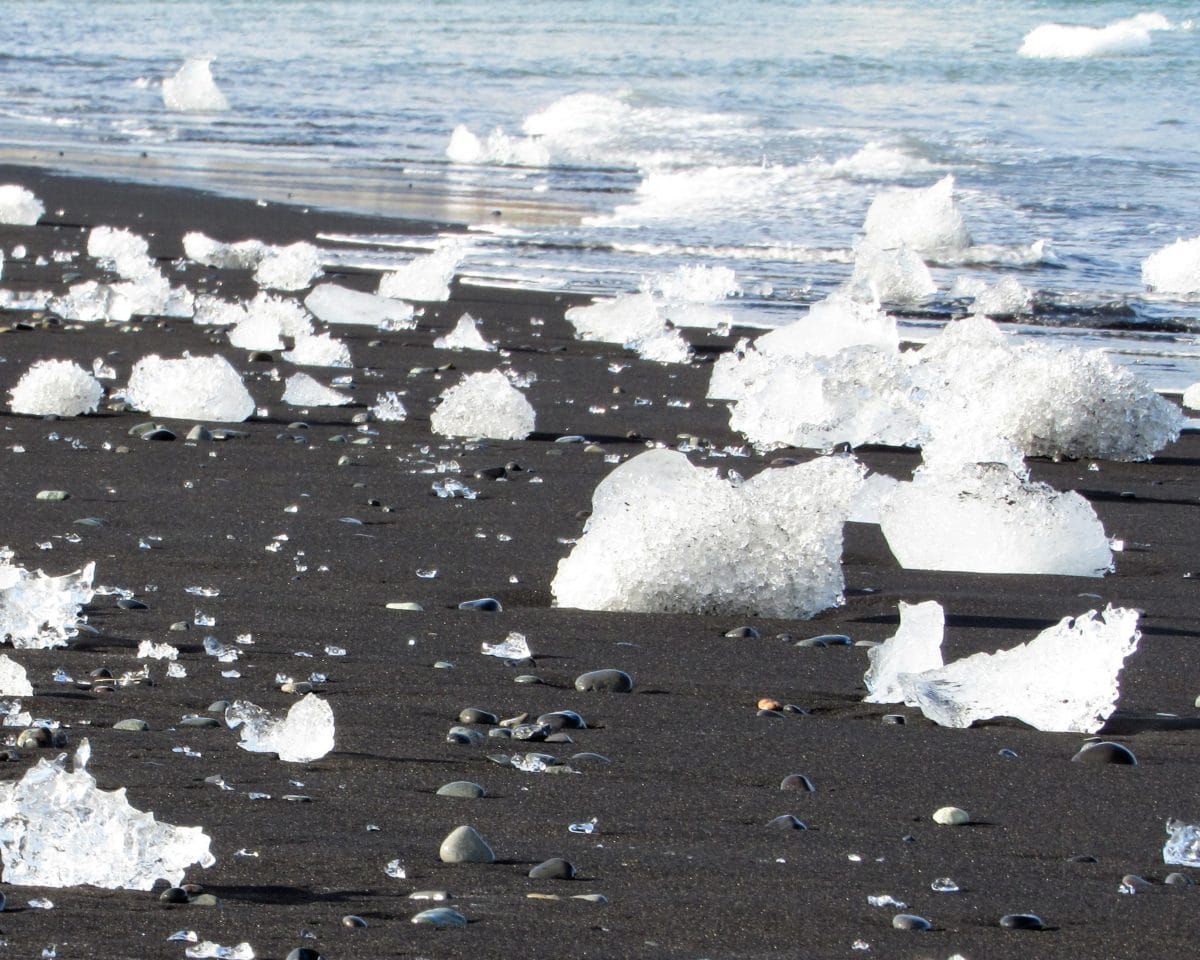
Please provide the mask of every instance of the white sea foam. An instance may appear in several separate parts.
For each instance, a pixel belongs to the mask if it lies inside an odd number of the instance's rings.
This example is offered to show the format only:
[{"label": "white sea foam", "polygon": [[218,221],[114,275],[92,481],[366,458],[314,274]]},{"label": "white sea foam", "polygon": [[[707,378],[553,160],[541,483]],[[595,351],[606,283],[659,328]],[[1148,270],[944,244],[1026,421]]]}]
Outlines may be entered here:
[{"label": "white sea foam", "polygon": [[1144,12],[1131,17],[1113,22],[1103,27],[1093,27],[1052,23],[1040,25],[1026,35],[1018,52],[1020,56],[1038,59],[1082,59],[1143,52],[1150,47],[1153,33],[1172,29],[1171,23],[1160,13]]},{"label": "white sea foam", "polygon": [[1141,267],[1142,282],[1151,290],[1158,293],[1188,296],[1200,293],[1200,236],[1189,239],[1181,239],[1158,250],[1143,260]]},{"label": "white sea foam", "polygon": [[854,179],[871,180],[893,180],[926,174],[935,171],[936,167],[927,160],[900,149],[870,141],[852,155],[835,160],[830,166],[830,171],[835,175]]},{"label": "white sea foam", "polygon": [[482,140],[464,125],[459,125],[453,132],[446,150],[447,157],[453,162],[467,164],[490,164],[527,167],[548,167],[551,161],[549,150],[535,138],[508,135],[502,128],[496,128]]}]

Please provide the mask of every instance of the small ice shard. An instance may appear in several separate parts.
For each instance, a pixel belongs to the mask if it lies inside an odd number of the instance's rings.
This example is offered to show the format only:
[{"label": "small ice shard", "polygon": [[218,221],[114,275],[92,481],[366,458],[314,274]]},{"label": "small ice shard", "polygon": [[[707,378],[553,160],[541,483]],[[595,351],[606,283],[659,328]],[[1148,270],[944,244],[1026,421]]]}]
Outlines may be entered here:
[{"label": "small ice shard", "polygon": [[492,370],[467,375],[458,384],[441,393],[441,402],[431,415],[431,427],[434,433],[445,436],[468,437],[485,437],[495,439],[523,439],[533,432],[535,425],[535,412],[531,404],[500,370]]},{"label": "small ice shard", "polygon": [[185,956],[191,960],[206,960],[206,958],[215,958],[215,960],[254,960],[255,953],[251,945],[247,942],[242,942],[232,946],[224,946],[212,941],[205,940],[192,946],[185,948]]},{"label": "small ice shard", "polygon": [[765,470],[743,483],[719,478],[715,469],[694,468],[682,452],[652,449],[622,464],[597,486],[583,535],[559,565],[551,588],[558,606],[597,610],[807,617],[841,602],[843,585],[841,564],[842,530],[864,469],[851,458],[825,457],[801,465]]},{"label": "small ice shard", "polygon": [[897,633],[883,643],[868,650],[870,666],[863,678],[869,694],[863,700],[872,703],[895,703],[904,701],[904,694],[899,679],[902,674],[911,674],[938,668],[943,665],[941,650],[945,621],[943,608],[934,600],[911,605],[902,601],[899,603],[900,625]]},{"label": "small ice shard", "polygon": [[323,283],[314,287],[304,301],[306,308],[322,322],[335,325],[366,325],[386,330],[410,329],[415,326],[413,307],[409,304],[391,297],[357,291],[330,283]]},{"label": "small ice shard", "polygon": [[200,232],[191,232],[184,235],[182,241],[185,254],[189,259],[201,264],[220,269],[232,269],[255,270],[263,258],[268,246],[259,240],[249,239],[233,243],[220,242]]},{"label": "small ice shard", "polygon": [[139,645],[136,655],[137,659],[163,659],[171,661],[177,660],[179,653],[178,648],[168,643],[155,643],[149,640],[143,640]]},{"label": "small ice shard", "polygon": [[73,361],[52,359],[36,361],[28,368],[11,392],[11,409],[13,413],[41,416],[53,415],[63,417],[72,417],[96,411],[104,392],[102,385],[89,373]]},{"label": "small ice shard", "polygon": [[1165,864],[1200,867],[1200,825],[1176,819],[1168,819],[1165,824],[1168,837],[1163,849],[1163,859]]},{"label": "small ice shard", "polygon": [[464,313],[461,317],[452,331],[434,340],[433,347],[437,349],[471,350],[495,352],[497,347],[485,339],[478,329],[476,320],[468,313]]},{"label": "small ice shard", "polygon": [[231,422],[243,422],[255,412],[255,404],[237,371],[222,356],[164,359],[155,354],[150,354],[135,363],[123,396],[134,409],[145,411],[156,417]]},{"label": "small ice shard", "polygon": [[566,311],[565,317],[574,326],[577,339],[619,343],[646,359],[662,362],[686,362],[690,354],[690,348],[677,331],[670,328],[661,316],[655,299],[648,293],[622,295],[612,300],[601,300],[590,305],[573,307]]},{"label": "small ice shard", "polygon": [[91,601],[94,594],[93,583],[95,564],[89,563],[81,569],[59,577],[48,577],[40,570],[33,573],[4,559],[0,561],[0,639],[8,639],[16,649],[40,649],[66,646],[68,640],[78,634],[77,625],[83,605]]},{"label": "small ice shard", "polygon": [[532,657],[532,652],[525,636],[518,632],[512,630],[501,643],[496,644],[482,643],[482,654],[489,656],[514,660],[524,660]]},{"label": "small ice shard", "polygon": [[953,197],[954,180],[952,175],[948,175],[931,187],[914,189],[896,188],[884,191],[875,197],[865,218],[864,229],[867,241],[881,249],[895,249],[903,246],[916,253],[936,257],[957,254],[970,245],[971,239]]},{"label": "small ice shard", "polygon": [[32,696],[34,692],[24,667],[14,661],[6,655],[0,654],[0,696],[11,697],[23,697]]},{"label": "small ice shard", "polygon": [[896,559],[906,569],[949,570],[988,573],[1015,573],[1099,577],[1112,570],[1112,556],[1108,539],[1091,505],[1076,492],[1058,492],[1045,484],[1024,480],[1002,463],[969,464],[954,472],[944,473],[921,467],[910,482],[901,483],[880,509],[881,528]]},{"label": "small ice shard", "polygon": [[19,780],[0,783],[0,855],[5,883],[24,886],[67,887],[85,884],[108,889],[150,890],[160,878],[178,887],[188,867],[197,863],[206,868],[216,861],[210,851],[210,838],[198,827],[180,827],[156,822],[152,814],[134,809],[126,800],[124,787],[114,791],[98,790],[95,779],[81,766],[68,772],[65,753],[54,760],[42,759]]},{"label": "small ice shard", "polygon": [[643,283],[643,288],[669,302],[673,301],[689,303],[713,303],[742,292],[733,269],[723,266],[707,266],[695,264],[680,266],[672,273],[660,273],[653,275]]},{"label": "small ice shard", "polygon": [[992,285],[988,285],[976,295],[973,306],[974,312],[990,317],[1012,318],[1029,312],[1033,297],[1032,291],[1013,277],[1003,279]]},{"label": "small ice shard", "polygon": [[261,288],[289,291],[302,289],[308,286],[312,280],[323,272],[321,251],[312,244],[301,241],[285,246],[268,246],[256,268],[255,279]]},{"label": "small ice shard", "polygon": [[0,224],[35,226],[44,212],[44,205],[32,192],[21,186],[13,184],[0,185]]},{"label": "small ice shard", "polygon": [[867,241],[862,241],[855,246],[854,268],[848,285],[852,288],[866,288],[875,300],[893,303],[921,303],[938,291],[928,268],[918,254],[903,245],[892,249],[884,249]]},{"label": "small ice shard", "polygon": [[385,274],[380,279],[377,292],[381,297],[411,301],[444,301],[450,298],[450,285],[462,257],[461,243],[456,240],[443,241],[432,253],[419,256],[407,264]]},{"label": "small ice shard", "polygon": [[1023,645],[989,654],[980,652],[937,669],[899,676],[905,702],[919,706],[925,716],[942,726],[963,728],[978,720],[1001,716],[1016,718],[1042,731],[1095,733],[1115,710],[1119,692],[1119,675],[1126,659],[1136,650],[1140,636],[1137,610],[1108,606],[1101,615],[1092,610],[1075,618],[1067,617]]},{"label": "small ice shard", "polygon": [[282,359],[298,366],[310,366],[347,368],[353,365],[348,346],[328,333],[318,334],[309,334],[296,335],[293,349],[282,353]]},{"label": "small ice shard", "polygon": [[1141,264],[1142,283],[1153,292],[1171,295],[1189,296],[1200,293],[1200,236],[1186,240],[1180,239],[1148,256]]},{"label": "small ice shard", "polygon": [[317,406],[340,406],[354,403],[353,397],[323,385],[306,373],[297,373],[287,378],[282,400],[289,405],[306,407]]},{"label": "small ice shard", "polygon": [[190,57],[172,77],[164,78],[162,82],[162,96],[165,107],[170,111],[195,113],[212,112],[222,112],[229,109],[229,103],[214,81],[209,65],[212,58],[202,57]]},{"label": "small ice shard", "polygon": [[395,392],[390,391],[378,395],[375,404],[369,408],[371,414],[377,421],[392,422],[404,421],[407,417],[407,412],[399,395]]},{"label": "small ice shard", "polygon": [[266,710],[248,701],[236,701],[226,710],[225,719],[231,729],[242,725],[240,747],[251,752],[277,753],[281,761],[303,763],[321,759],[334,748],[334,719],[332,711],[327,702],[310,693],[294,704],[283,718],[272,717]]}]

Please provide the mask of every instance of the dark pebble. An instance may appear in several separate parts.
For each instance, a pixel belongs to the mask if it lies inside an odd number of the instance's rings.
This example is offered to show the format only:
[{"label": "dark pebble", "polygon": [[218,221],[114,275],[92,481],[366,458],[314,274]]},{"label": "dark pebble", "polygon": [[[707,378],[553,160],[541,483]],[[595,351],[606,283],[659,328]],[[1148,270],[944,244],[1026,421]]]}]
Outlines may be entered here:
[{"label": "dark pebble", "polygon": [[626,693],[631,691],[634,685],[632,677],[626,672],[616,669],[601,669],[582,674],[575,679],[574,686],[577,691],[586,692]]},{"label": "dark pebble", "polygon": [[342,925],[349,928],[363,928],[367,927],[367,922],[362,917],[355,915],[346,915],[341,918]]},{"label": "dark pebble", "polygon": [[223,723],[214,717],[200,716],[185,716],[176,725],[180,727],[197,728],[213,728],[222,727]]},{"label": "dark pebble", "polygon": [[127,610],[144,610],[149,608],[147,604],[134,598],[120,598],[116,604],[119,608]]},{"label": "dark pebble", "polygon": [[324,960],[323,956],[316,950],[306,947],[292,949],[287,955],[286,960]]},{"label": "dark pebble", "polygon": [[1164,879],[1164,884],[1172,886],[1184,886],[1191,885],[1191,881],[1185,874],[1178,872],[1171,872]]},{"label": "dark pebble", "polygon": [[562,858],[555,857],[547,860],[533,867],[529,872],[528,876],[533,879],[542,880],[552,879],[557,880],[570,880],[576,877],[576,868],[568,861]]},{"label": "dark pebble", "polygon": [[1137,765],[1136,757],[1128,748],[1121,744],[1109,741],[1101,741],[1086,744],[1071,758],[1072,762],[1091,763],[1089,764]]},{"label": "dark pebble", "polygon": [[139,434],[142,440],[151,441],[174,441],[176,437],[175,433],[165,428],[155,428]]},{"label": "dark pebble", "polygon": [[499,601],[493,598],[479,598],[479,599],[464,601],[457,605],[459,610],[471,610],[479,612],[499,612],[503,609]]},{"label": "dark pebble", "polygon": [[1044,930],[1044,922],[1035,914],[1008,914],[1000,917],[999,924],[1003,928],[1019,930]]},{"label": "dark pebble", "polygon": [[780,790],[789,791],[815,792],[816,788],[810,778],[802,774],[792,774],[784,777],[780,784]]},{"label": "dark pebble", "polygon": [[756,716],[762,718],[785,719],[785,716],[782,711],[768,708],[762,708],[757,711]]},{"label": "dark pebble", "polygon": [[725,638],[746,639],[757,639],[761,636],[759,632],[754,626],[741,626],[729,630],[724,633]]},{"label": "dark pebble", "polygon": [[1068,858],[1068,862],[1077,863],[1093,864],[1098,862],[1097,858],[1092,855],[1082,854],[1084,855],[1074,855]]},{"label": "dark pebble", "polygon": [[1013,750],[1009,748],[1003,748],[998,751],[999,756],[1006,759],[1016,759],[1019,755]]},{"label": "dark pebble", "polygon": [[462,710],[458,716],[458,721],[463,724],[469,724],[493,726],[499,723],[499,718],[494,714],[490,712],[479,708],[470,707]]},{"label": "dark pebble", "polygon": [[581,715],[571,710],[561,710],[540,715],[537,719],[536,723],[548,726],[554,729],[586,729],[587,725]]},{"label": "dark pebble", "polygon": [[809,638],[796,642],[795,646],[805,648],[817,647],[848,646],[852,645],[851,637],[843,634],[829,634],[827,635],[821,635]]},{"label": "dark pebble", "polygon": [[160,894],[159,900],[164,903],[177,904],[189,902],[189,897],[186,891],[179,887],[169,887]]},{"label": "dark pebble", "polygon": [[776,817],[769,821],[766,826],[770,827],[799,830],[807,830],[806,824],[794,816],[789,814]]},{"label": "dark pebble", "polygon": [[477,745],[484,742],[485,736],[479,731],[467,727],[455,726],[448,731],[446,738],[446,742],[471,745]]},{"label": "dark pebble", "polygon": [[932,929],[932,923],[925,918],[918,915],[901,913],[894,916],[892,920],[892,926],[897,929],[915,931],[927,931]]},{"label": "dark pebble", "polygon": [[883,724],[896,725],[906,725],[907,719],[904,715],[894,714],[888,714],[881,717],[881,721]]}]

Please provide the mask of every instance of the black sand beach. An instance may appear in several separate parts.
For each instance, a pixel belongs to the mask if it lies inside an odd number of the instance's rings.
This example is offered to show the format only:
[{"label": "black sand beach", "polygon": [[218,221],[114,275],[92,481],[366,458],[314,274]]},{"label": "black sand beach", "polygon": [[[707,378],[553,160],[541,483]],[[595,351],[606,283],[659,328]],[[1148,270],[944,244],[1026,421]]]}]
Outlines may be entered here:
[{"label": "black sand beach", "polygon": [[[1106,579],[941,573],[899,569],[876,526],[848,524],[845,543],[846,604],[807,621],[589,612],[552,607],[550,583],[614,454],[622,457],[693,434],[706,447],[740,446],[723,403],[704,400],[710,366],[645,363],[615,345],[575,341],[559,295],[456,286],[450,302],[427,305],[415,331],[337,328],[353,354],[358,407],[294,409],[279,400],[288,364],[230,348],[222,333],[182,320],[138,319],[130,324],[70,324],[45,315],[0,310],[0,394],[38,358],[107,359],[122,385],[142,355],[223,354],[240,370],[261,409],[232,440],[184,442],[193,422],[163,421],[180,439],[153,443],[128,434],[148,416],[127,410],[57,421],[3,413],[1,539],[24,565],[58,575],[95,560],[98,583],[131,589],[148,608],[128,610],[99,595],[86,611],[90,626],[64,650],[13,652],[36,687],[25,708],[63,724],[71,749],[87,736],[96,780],[167,823],[203,826],[218,863],[187,873],[217,904],[164,905],[155,892],[24,888],[1,882],[5,952],[27,958],[55,944],[58,957],[182,958],[186,944],[166,940],[180,929],[272,959],[306,946],[328,957],[952,957],[1185,957],[1200,936],[1200,890],[1162,884],[1166,819],[1200,819],[1196,672],[1200,439],[1189,433],[1149,463],[1032,462],[1033,477],[1083,494],[1124,548]],[[1122,673],[1120,706],[1103,733],[1136,753],[1137,767],[1070,763],[1084,739],[998,719],[967,730],[942,730],[913,710],[863,704],[863,647],[798,648],[788,640],[832,633],[879,641],[896,632],[898,602],[933,599],[947,609],[947,658],[1021,643],[1060,619],[1111,603],[1141,609],[1142,642]],[[3,289],[62,291],[70,278],[96,275],[89,257],[56,263],[52,252],[84,249],[90,226],[124,226],[146,236],[162,262],[182,257],[181,235],[197,229],[223,240],[312,241],[318,232],[405,232],[406,224],[7,167],[0,182],[27,185],[48,210],[38,227],[0,226],[0,249],[25,244],[29,256],[3,264]],[[537,433],[523,442],[456,443],[430,434],[431,401],[463,372],[494,367],[497,356],[431,348],[465,310],[534,382],[526,392],[538,415]],[[247,699],[279,712],[295,701],[275,680],[317,672],[336,719],[336,750],[307,765],[240,750],[234,731],[177,726],[218,699]],[[508,740],[454,745],[445,736],[467,706],[509,716],[574,709],[589,725],[545,752],[602,754],[566,775],[527,774],[487,759],[517,749]],[[94,669],[135,670],[142,640],[179,644],[187,678],[173,679],[151,661],[152,682],[104,693],[52,681],[56,668],[83,679]],[[438,861],[438,844],[458,824],[473,824],[495,849],[497,864],[453,866]],[[248,274],[186,264],[171,280],[231,297],[256,292]],[[448,890],[467,927],[435,930],[409,921],[432,903],[408,898],[418,889]],[[407,421],[357,427],[352,421],[383,390],[406,390]],[[574,677],[599,668],[621,668],[636,681],[630,694],[577,693]],[[434,464],[454,459],[479,499],[438,499],[430,491]],[[514,630],[528,636],[535,664],[515,667],[479,653]],[[858,452],[870,467],[903,478],[920,462],[918,452],[877,448]],[[254,635],[237,664],[219,664],[201,648],[204,635]],[[869,906],[867,897],[888,894],[933,923],[929,932],[892,929],[897,908]],[[530,880],[531,866],[561,856],[578,868],[575,880]],[[483,784],[485,798],[456,801],[434,793],[454,779]],[[936,826],[931,813],[951,803],[972,814],[967,827]],[[1030,911],[1046,922],[1042,931],[1002,929],[1000,917]],[[700,461],[752,475],[773,456]],[[688,332],[705,360],[737,338]],[[756,715],[763,696],[805,709],[777,718]],[[0,775],[18,779],[40,756],[24,748]],[[496,597],[502,613],[459,611],[461,600]],[[513,461],[524,469],[496,482],[472,474]],[[375,276],[349,271],[329,278],[368,291]],[[807,774],[816,792],[781,791],[791,773]],[[202,609],[216,626],[170,630]],[[1117,891],[1127,873],[1148,881],[1132,896]],[[761,637],[735,640],[724,633],[750,622]],[[112,729],[125,718],[146,720],[144,733]],[[70,492],[63,502],[35,501],[43,488]],[[808,830],[766,825],[792,813]],[[962,888],[954,894],[930,889],[943,876]],[[596,820],[593,834],[570,833],[568,824]],[[220,589],[216,598],[186,593],[195,585]],[[398,858],[407,878],[384,873]],[[424,611],[388,609],[409,600]]]}]

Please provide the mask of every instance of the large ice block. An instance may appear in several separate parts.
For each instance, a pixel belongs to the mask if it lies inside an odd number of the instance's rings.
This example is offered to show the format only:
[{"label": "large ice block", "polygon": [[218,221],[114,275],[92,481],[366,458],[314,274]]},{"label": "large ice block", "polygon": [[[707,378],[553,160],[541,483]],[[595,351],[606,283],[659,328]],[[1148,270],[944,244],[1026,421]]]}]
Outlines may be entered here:
[{"label": "large ice block", "polygon": [[1143,261],[1141,267],[1142,280],[1147,288],[1157,293],[1186,296],[1200,293],[1200,236],[1189,239],[1181,239],[1156,251]]},{"label": "large ice block", "polygon": [[410,304],[385,296],[360,292],[331,283],[323,283],[314,287],[304,301],[305,305],[318,319],[328,324],[367,325],[386,330],[410,329],[415,325],[413,308]]},{"label": "large ice block", "polygon": [[13,184],[0,185],[0,223],[15,225],[36,225],[44,211],[44,205],[32,192],[21,186]]},{"label": "large ice block", "polygon": [[12,562],[12,554],[5,548],[0,553],[0,640],[6,639],[17,649],[39,649],[66,646],[69,639],[77,635],[77,625],[82,608],[94,595],[93,582],[95,565],[92,561],[79,570],[57,577],[48,577],[40,570],[33,572]]},{"label": "large ice block", "polygon": [[971,239],[954,199],[954,178],[948,175],[929,188],[895,188],[883,191],[873,201],[865,218],[864,229],[867,241],[880,249],[906,248],[916,253],[934,256],[955,254],[970,246]]},{"label": "large ice block", "polygon": [[166,359],[152,353],[136,362],[123,396],[134,408],[158,417],[234,422],[244,421],[254,413],[255,405],[238,372],[221,356]]},{"label": "large ice block", "polygon": [[573,325],[577,339],[618,343],[639,353],[643,358],[663,362],[686,362],[690,349],[678,332],[669,327],[661,315],[656,301],[650,293],[623,294],[612,300],[601,300],[589,305],[572,307],[566,311],[565,318]]},{"label": "large ice block", "polygon": [[216,85],[210,69],[211,57],[190,57],[174,75],[162,80],[162,95],[165,107],[169,110],[177,112],[222,112],[229,109],[229,102]]},{"label": "large ice block", "polygon": [[327,702],[310,693],[298,701],[281,717],[274,717],[265,709],[249,701],[238,700],[228,707],[225,714],[226,723],[232,730],[241,727],[240,747],[251,752],[277,753],[281,761],[305,763],[320,759],[334,748],[335,723],[333,713]]},{"label": "large ice block", "polygon": [[897,703],[905,699],[900,680],[901,675],[939,668],[943,665],[941,646],[943,641],[945,618],[943,608],[935,600],[910,605],[902,601],[899,605],[900,623],[897,633],[879,645],[868,649],[870,666],[863,678],[869,694],[863,700],[873,703]]},{"label": "large ice block", "polygon": [[52,359],[35,361],[23,375],[11,391],[11,409],[13,413],[46,416],[74,417],[82,414],[95,412],[104,393],[102,386],[94,376],[72,361]]},{"label": "large ice block", "polygon": [[408,263],[383,275],[380,279],[377,290],[379,296],[400,300],[425,301],[446,301],[450,294],[450,285],[462,257],[462,246],[458,240],[443,241],[432,253],[418,256]]},{"label": "large ice block", "polygon": [[536,417],[533,407],[525,397],[500,370],[492,370],[467,375],[459,383],[443,392],[441,402],[431,415],[431,427],[434,433],[445,436],[468,437],[485,437],[495,439],[524,439],[534,430]]}]

